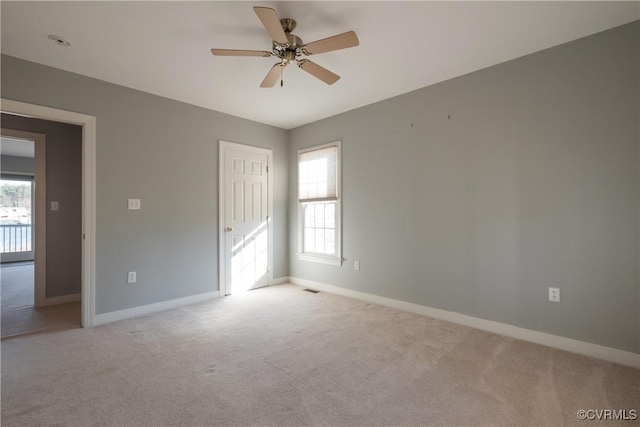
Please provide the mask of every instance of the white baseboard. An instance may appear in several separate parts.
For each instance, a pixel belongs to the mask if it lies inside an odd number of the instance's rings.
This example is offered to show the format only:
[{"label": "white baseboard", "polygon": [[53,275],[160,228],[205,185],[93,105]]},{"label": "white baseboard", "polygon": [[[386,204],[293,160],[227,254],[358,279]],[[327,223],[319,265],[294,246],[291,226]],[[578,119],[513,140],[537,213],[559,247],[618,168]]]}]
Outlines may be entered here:
[{"label": "white baseboard", "polygon": [[283,283],[288,283],[290,278],[287,276],[283,276],[285,277],[276,278],[272,280],[269,284],[269,286],[276,285],[285,284]]},{"label": "white baseboard", "polygon": [[352,290],[296,277],[289,277],[289,282],[310,288],[360,300],[438,319],[510,337],[600,359],[640,369],[640,354],[612,348],[538,331],[523,328],[512,325],[439,309]]},{"label": "white baseboard", "polygon": [[190,296],[137,307],[95,315],[95,326],[103,325],[109,323],[130,318],[146,315],[191,304],[202,302],[220,297],[219,291],[214,291]]},{"label": "white baseboard", "polygon": [[81,301],[81,293],[75,293],[77,294],[72,294],[55,297],[47,298],[44,305],[46,306],[50,306],[64,304],[74,302]]}]

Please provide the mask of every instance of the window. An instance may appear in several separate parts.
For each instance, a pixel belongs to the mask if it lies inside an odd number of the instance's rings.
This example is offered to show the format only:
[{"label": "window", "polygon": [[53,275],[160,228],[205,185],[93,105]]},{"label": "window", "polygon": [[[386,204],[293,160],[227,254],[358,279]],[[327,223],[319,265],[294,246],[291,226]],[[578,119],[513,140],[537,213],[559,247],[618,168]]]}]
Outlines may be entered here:
[{"label": "window", "polygon": [[340,191],[340,142],[334,143],[298,151],[299,217],[299,259],[337,265],[341,265],[341,237],[340,222],[341,214]]}]

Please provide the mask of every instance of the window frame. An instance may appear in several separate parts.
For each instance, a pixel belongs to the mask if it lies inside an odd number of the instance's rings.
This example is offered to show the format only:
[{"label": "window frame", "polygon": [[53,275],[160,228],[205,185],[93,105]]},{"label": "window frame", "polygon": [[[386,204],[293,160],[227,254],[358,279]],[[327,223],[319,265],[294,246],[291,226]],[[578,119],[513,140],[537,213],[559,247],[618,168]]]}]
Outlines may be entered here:
[{"label": "window frame", "polygon": [[[342,254],[342,203],[341,184],[342,180],[341,141],[336,141],[330,143],[319,145],[298,150],[297,163],[297,178],[296,182],[297,188],[296,192],[297,196],[298,212],[298,249],[297,256],[299,260],[341,266],[343,261]],[[335,228],[336,232],[335,245],[335,255],[305,252],[304,248],[305,212],[305,204],[323,203],[321,202],[300,202],[300,156],[305,153],[332,147],[337,147],[336,160],[336,200],[331,202],[335,204]]]}]

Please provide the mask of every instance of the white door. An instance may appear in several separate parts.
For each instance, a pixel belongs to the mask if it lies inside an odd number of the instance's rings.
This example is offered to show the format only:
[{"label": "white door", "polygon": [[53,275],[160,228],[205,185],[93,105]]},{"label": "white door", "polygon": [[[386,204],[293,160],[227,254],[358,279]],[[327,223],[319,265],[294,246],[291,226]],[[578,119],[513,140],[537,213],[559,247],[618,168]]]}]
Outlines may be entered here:
[{"label": "white door", "polygon": [[222,254],[221,259],[223,263],[221,278],[224,284],[222,291],[226,295],[265,286],[269,283],[269,219],[268,212],[269,200],[268,183],[269,177],[268,173],[269,153],[262,149],[221,142],[221,189],[223,193],[221,197]]}]

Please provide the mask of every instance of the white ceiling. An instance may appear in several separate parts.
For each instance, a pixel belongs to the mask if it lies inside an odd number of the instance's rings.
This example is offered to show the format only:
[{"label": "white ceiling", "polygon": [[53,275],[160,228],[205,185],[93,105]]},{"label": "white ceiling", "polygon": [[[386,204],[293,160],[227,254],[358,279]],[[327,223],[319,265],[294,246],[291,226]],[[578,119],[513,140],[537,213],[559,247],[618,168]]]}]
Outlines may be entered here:
[{"label": "white ceiling", "polygon": [[[1,1],[2,53],[279,127],[289,129],[614,27],[640,19],[639,2],[420,2],[335,2],[291,1],[269,2],[92,2],[15,2]],[[294,33],[306,43],[353,29],[358,35],[361,46],[313,56],[312,60],[342,76],[338,82],[330,87],[293,65],[284,70],[285,88],[262,89],[258,86],[276,60],[272,58],[249,57],[241,58],[211,56],[210,48],[224,48],[270,50],[272,42],[252,9],[254,5],[274,7],[281,17],[292,17],[299,23]],[[72,42],[70,47],[61,47],[48,40],[49,33],[61,36]]]},{"label": "white ceiling", "polygon": [[35,154],[35,145],[33,141],[1,136],[0,139],[0,154],[5,155],[21,157],[26,157],[33,158]]}]

